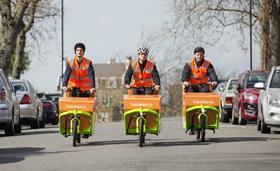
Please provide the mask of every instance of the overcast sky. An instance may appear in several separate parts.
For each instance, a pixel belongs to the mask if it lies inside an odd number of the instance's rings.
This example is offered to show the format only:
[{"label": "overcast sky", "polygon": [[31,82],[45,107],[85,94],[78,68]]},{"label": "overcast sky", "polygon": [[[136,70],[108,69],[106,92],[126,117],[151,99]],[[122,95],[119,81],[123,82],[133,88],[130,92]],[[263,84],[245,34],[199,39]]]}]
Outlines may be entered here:
[{"label": "overcast sky", "polygon": [[[95,63],[103,63],[109,61],[110,58],[118,56],[121,61],[127,55],[135,54],[141,39],[141,33],[148,33],[159,30],[159,28],[166,19],[167,15],[169,0],[81,0],[64,0],[65,13],[64,26],[64,56],[72,58],[74,54],[73,46],[77,42],[83,42],[86,46],[85,56],[92,60]],[[57,24],[58,32],[55,38],[46,42],[42,51],[41,57],[37,55],[32,55],[32,63],[29,71],[24,74],[22,78],[30,80],[35,87],[42,91],[54,92],[61,72],[61,44],[60,23]],[[214,47],[206,47],[207,55],[214,65],[218,68],[224,68],[226,73],[245,70],[249,68],[249,55],[244,56],[244,53],[239,52],[237,45],[233,44],[232,38],[227,37],[222,40],[223,42]],[[260,60],[256,59],[253,66],[257,66]]]}]

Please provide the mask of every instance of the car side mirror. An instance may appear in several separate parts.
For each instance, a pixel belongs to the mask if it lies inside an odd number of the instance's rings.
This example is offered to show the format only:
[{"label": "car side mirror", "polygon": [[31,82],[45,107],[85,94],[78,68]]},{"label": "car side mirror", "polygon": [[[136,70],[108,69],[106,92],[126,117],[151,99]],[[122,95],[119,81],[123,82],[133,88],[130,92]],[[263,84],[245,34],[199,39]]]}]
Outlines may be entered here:
[{"label": "car side mirror", "polygon": [[264,83],[263,82],[259,82],[254,84],[254,88],[260,89],[264,89]]}]

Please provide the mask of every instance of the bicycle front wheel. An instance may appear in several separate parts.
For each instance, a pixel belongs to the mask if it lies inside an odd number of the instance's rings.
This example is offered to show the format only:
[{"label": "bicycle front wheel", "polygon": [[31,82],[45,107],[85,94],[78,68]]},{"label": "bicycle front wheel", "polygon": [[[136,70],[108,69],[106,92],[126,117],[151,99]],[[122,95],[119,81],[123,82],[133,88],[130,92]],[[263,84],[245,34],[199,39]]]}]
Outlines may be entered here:
[{"label": "bicycle front wheel", "polygon": [[200,117],[200,124],[201,130],[200,128],[201,134],[201,141],[204,142],[205,141],[205,137],[206,125],[206,115],[202,114]]},{"label": "bicycle front wheel", "polygon": [[73,146],[77,146],[76,145],[79,139],[78,130],[77,131],[78,127],[78,120],[77,119],[73,119],[73,126],[72,127],[73,131],[72,129],[73,139]]},{"label": "bicycle front wheel", "polygon": [[144,125],[144,118],[139,118],[139,126],[138,124],[139,128],[139,146],[142,147],[143,147],[144,142],[145,140]]}]

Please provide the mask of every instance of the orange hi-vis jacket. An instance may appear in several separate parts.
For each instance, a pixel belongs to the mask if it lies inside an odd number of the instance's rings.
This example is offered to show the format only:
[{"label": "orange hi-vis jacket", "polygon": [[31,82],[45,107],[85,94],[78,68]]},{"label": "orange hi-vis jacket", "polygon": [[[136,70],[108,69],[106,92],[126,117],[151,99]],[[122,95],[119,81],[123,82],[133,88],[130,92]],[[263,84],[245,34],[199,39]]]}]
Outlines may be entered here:
[{"label": "orange hi-vis jacket", "polygon": [[195,59],[193,59],[189,65],[190,65],[191,70],[192,74],[189,79],[188,81],[189,81],[191,85],[204,84],[208,82],[208,78],[207,74],[208,68],[210,63],[208,61],[204,60],[203,64],[199,67],[197,65],[195,61]]},{"label": "orange hi-vis jacket", "polygon": [[74,87],[79,88],[80,88],[81,91],[85,91],[91,89],[91,82],[90,78],[88,74],[88,69],[91,63],[92,62],[84,57],[83,56],[82,61],[79,65],[77,58],[76,60],[76,56],[75,58],[68,62],[71,69],[71,72],[67,87],[70,88]]},{"label": "orange hi-vis jacket", "polygon": [[140,68],[139,63],[138,61],[134,61],[132,64],[133,76],[132,87],[152,87],[153,83],[152,74],[152,70],[153,70],[155,65],[150,61],[148,59],[142,73],[141,72]]}]

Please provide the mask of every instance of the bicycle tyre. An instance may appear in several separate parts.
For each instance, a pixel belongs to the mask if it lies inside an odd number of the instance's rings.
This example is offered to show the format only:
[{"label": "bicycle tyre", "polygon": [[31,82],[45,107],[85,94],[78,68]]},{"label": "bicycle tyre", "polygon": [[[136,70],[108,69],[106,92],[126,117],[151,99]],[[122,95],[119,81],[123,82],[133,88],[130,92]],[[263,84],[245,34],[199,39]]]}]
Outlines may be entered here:
[{"label": "bicycle tyre", "polygon": [[206,131],[205,133],[206,129],[206,117],[203,113],[200,117],[200,122],[201,130],[200,128],[201,132],[201,141],[204,142],[205,140],[205,135]]},{"label": "bicycle tyre", "polygon": [[143,145],[145,140],[144,127],[144,119],[143,118],[139,118],[139,146],[142,147],[143,147]]},{"label": "bicycle tyre", "polygon": [[72,126],[73,132],[72,130],[73,138],[73,146],[75,147],[77,143],[78,139],[78,132],[77,134],[78,130],[77,131],[78,127],[78,121],[79,120],[75,119],[73,121],[73,128]]}]

